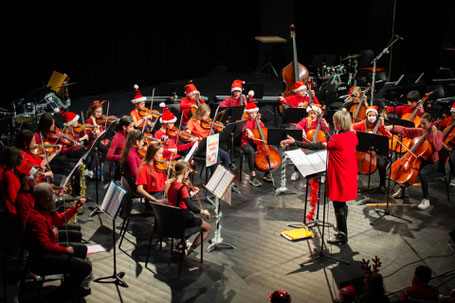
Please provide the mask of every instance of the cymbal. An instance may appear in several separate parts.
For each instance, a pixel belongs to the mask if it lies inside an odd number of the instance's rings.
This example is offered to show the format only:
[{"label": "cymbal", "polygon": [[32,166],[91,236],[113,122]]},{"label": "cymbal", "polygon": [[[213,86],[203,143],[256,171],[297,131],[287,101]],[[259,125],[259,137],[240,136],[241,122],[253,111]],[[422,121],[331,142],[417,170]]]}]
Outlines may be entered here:
[{"label": "cymbal", "polygon": [[340,59],[340,61],[343,61],[356,58],[360,57],[360,54],[354,54],[349,56],[348,56],[344,58]]}]

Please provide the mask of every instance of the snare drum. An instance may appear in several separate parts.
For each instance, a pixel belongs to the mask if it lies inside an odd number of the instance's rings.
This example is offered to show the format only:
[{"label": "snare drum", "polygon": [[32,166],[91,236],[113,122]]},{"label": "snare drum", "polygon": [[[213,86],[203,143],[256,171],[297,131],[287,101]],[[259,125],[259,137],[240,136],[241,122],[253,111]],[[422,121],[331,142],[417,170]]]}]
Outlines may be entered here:
[{"label": "snare drum", "polygon": [[18,123],[28,123],[32,122],[35,118],[35,111],[34,104],[29,102],[25,102],[24,98],[19,100],[13,101],[14,120]]},{"label": "snare drum", "polygon": [[49,112],[56,113],[60,112],[61,108],[64,108],[63,102],[61,100],[54,92],[49,92],[44,98],[37,107],[38,112]]}]

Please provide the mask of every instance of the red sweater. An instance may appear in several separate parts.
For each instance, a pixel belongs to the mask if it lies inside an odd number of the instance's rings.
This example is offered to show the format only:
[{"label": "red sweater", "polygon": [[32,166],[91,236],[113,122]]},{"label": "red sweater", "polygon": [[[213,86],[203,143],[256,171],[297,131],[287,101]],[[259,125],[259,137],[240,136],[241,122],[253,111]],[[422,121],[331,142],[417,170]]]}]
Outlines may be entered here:
[{"label": "red sweater", "polygon": [[[241,146],[243,147],[244,144],[249,143],[251,144],[255,142],[252,139],[248,138],[248,134],[246,131],[246,129],[250,129],[251,131],[257,127],[256,121],[253,119],[247,121],[243,129],[243,132],[241,140]],[[265,126],[264,125],[260,120],[259,123],[261,128]]]},{"label": "red sweater", "polygon": [[[191,110],[190,110],[193,104],[197,104],[197,103],[196,99],[192,100],[191,100],[186,97],[185,97],[180,100],[180,109],[183,114],[183,119],[182,123],[185,124],[186,124],[191,117]],[[203,99],[199,99],[201,104],[205,103]]]},{"label": "red sweater", "polygon": [[[53,230],[53,226],[58,227],[64,225],[66,222],[64,213],[53,213],[44,210],[32,209],[30,213],[26,228],[25,236],[27,241],[26,242],[31,253],[32,254],[46,258],[52,257],[52,256],[68,254],[68,249],[59,245],[57,242],[57,237]],[[68,220],[74,216],[77,212],[77,209],[73,207],[66,211],[66,217]]]},{"label": "red sweater", "polygon": [[16,217],[17,213],[15,205],[18,192],[20,188],[20,182],[16,174],[11,170],[7,169],[6,170],[4,166],[0,166],[0,189],[1,197],[5,203],[6,208],[10,215]]},{"label": "red sweater", "polygon": [[121,156],[124,144],[125,144],[127,133],[123,130],[121,130],[114,135],[109,149],[106,158],[107,161],[120,161]]},{"label": "red sweater", "polygon": [[[241,95],[241,97],[237,99],[233,99],[233,97],[231,96],[229,96],[220,103],[219,107],[230,107],[235,106],[246,105],[247,101],[245,95]],[[242,98],[242,102],[241,100]]]}]

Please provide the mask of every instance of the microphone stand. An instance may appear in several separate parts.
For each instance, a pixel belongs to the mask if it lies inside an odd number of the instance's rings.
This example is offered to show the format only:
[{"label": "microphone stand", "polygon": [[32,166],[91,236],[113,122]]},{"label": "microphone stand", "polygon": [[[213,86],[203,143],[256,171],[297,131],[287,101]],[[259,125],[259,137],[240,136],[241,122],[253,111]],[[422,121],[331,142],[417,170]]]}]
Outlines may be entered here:
[{"label": "microphone stand", "polygon": [[374,105],[373,104],[375,87],[376,69],[376,64],[377,62],[384,54],[389,53],[389,48],[391,48],[395,42],[396,43],[399,39],[403,39],[401,37],[394,35],[393,34],[392,39],[393,39],[383,50],[376,58],[375,57],[371,63],[372,65],[373,63],[373,71],[372,78],[371,91],[370,106]]}]

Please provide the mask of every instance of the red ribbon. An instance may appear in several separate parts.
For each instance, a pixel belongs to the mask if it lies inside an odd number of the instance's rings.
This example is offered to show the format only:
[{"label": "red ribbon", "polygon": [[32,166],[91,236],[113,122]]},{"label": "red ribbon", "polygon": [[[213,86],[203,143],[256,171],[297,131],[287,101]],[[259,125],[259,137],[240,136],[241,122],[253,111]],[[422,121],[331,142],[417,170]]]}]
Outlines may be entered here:
[{"label": "red ribbon", "polygon": [[319,188],[320,184],[319,183],[319,179],[315,178],[310,181],[310,199],[309,201],[311,208],[306,217],[307,221],[311,221],[314,217],[317,204],[319,201]]}]

